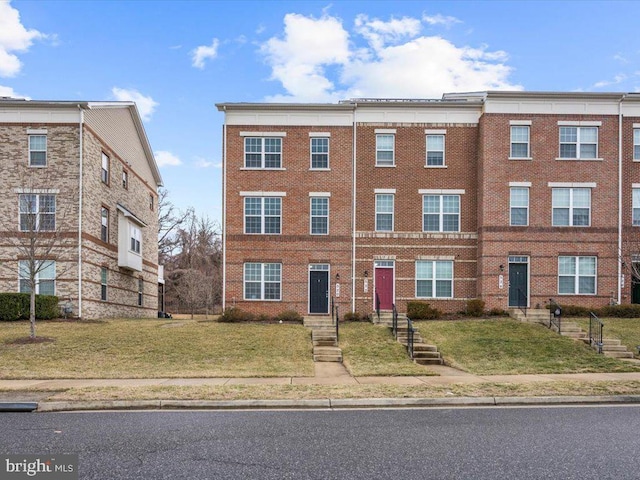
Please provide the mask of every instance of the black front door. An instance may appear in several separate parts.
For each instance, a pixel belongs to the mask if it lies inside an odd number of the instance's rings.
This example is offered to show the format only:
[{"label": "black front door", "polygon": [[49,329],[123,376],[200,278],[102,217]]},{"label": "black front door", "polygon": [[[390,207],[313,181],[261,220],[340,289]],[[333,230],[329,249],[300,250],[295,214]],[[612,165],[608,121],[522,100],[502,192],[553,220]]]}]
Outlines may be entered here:
[{"label": "black front door", "polygon": [[528,302],[528,263],[509,263],[509,307],[527,306]]},{"label": "black front door", "polygon": [[309,283],[310,281],[309,290],[310,294],[309,305],[309,313],[318,313],[325,314],[329,313],[329,273],[326,271],[310,271]]},{"label": "black front door", "polygon": [[634,277],[632,280],[632,303],[635,304],[640,304],[640,279]]}]

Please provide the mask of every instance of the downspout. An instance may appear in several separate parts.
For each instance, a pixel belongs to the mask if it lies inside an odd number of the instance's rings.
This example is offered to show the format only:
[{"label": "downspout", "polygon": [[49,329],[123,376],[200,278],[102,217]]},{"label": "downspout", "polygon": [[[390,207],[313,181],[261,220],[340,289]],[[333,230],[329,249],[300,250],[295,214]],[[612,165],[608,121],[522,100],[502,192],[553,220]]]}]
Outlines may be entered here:
[{"label": "downspout", "polygon": [[619,101],[619,112],[618,153],[618,274],[617,303],[620,304],[622,296],[622,266],[623,262],[622,227],[622,175],[623,171],[622,166],[623,157],[622,152],[622,139],[623,129],[622,122],[623,118],[622,109],[622,104],[627,94],[623,94]]},{"label": "downspout", "polygon": [[223,125],[223,165],[222,169],[223,183],[223,199],[222,222],[222,302],[222,309],[225,310],[226,306],[226,224],[227,192],[227,141],[226,106],[223,107],[225,117]]},{"label": "downspout", "polygon": [[80,114],[79,127],[79,181],[78,216],[78,317],[82,318],[82,225],[83,203],[83,134],[84,114],[84,110],[79,104],[78,106]]},{"label": "downspout", "polygon": [[356,195],[357,185],[356,176],[357,172],[356,165],[356,151],[357,142],[356,138],[357,128],[357,103],[355,103],[353,107],[353,123],[352,158],[352,296],[352,306],[351,310],[355,313],[356,289]]}]

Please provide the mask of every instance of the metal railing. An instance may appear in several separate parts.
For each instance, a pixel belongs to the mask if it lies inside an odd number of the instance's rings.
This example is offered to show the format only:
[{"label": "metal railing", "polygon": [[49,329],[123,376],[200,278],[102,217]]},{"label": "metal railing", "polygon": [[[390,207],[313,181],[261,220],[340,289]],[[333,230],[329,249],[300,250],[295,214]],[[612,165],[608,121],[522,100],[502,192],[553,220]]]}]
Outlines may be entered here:
[{"label": "metal railing", "polygon": [[339,341],[339,306],[335,304],[334,297],[331,297],[331,314],[332,322],[335,326],[336,337],[336,341]]},{"label": "metal railing", "polygon": [[409,355],[412,360],[414,359],[414,337],[415,329],[413,328],[413,324],[411,320],[407,317],[407,350]]},{"label": "metal railing", "polygon": [[592,312],[590,312],[589,331],[589,342],[592,347],[595,347],[598,353],[601,354],[603,349],[603,329],[604,325],[602,321]]},{"label": "metal railing", "polygon": [[395,303],[392,306],[392,332],[395,339],[397,340],[398,336],[398,314]]},{"label": "metal railing", "polygon": [[561,334],[561,310],[560,306],[556,303],[554,299],[550,298],[549,301],[549,312],[550,310],[549,327],[550,329],[555,326],[557,329],[557,333]]},{"label": "metal railing", "polygon": [[380,322],[380,298],[378,293],[376,289],[375,296],[375,305],[378,321],[379,324]]},{"label": "metal railing", "polygon": [[518,288],[518,307],[523,313],[526,318],[527,314],[527,308],[528,300],[527,295],[523,292],[521,288]]}]

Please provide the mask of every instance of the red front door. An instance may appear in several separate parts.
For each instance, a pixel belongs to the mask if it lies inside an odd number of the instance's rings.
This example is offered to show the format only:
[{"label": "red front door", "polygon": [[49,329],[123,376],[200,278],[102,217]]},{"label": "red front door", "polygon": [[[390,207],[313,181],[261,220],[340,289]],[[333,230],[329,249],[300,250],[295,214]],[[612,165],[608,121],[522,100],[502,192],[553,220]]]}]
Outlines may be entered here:
[{"label": "red front door", "polygon": [[379,306],[380,310],[391,310],[393,305],[394,299],[393,295],[394,293],[394,287],[393,268],[375,268],[375,285],[376,293],[380,303]]}]

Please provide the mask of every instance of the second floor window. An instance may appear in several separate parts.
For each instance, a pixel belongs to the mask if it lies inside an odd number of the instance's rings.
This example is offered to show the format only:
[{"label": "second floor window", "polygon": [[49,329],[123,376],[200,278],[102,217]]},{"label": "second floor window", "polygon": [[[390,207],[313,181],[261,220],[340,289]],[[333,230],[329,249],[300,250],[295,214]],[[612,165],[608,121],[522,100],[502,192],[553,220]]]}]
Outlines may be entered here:
[{"label": "second floor window", "polygon": [[26,232],[45,231],[54,231],[56,227],[56,196],[51,194],[19,194],[19,211],[20,231]]},{"label": "second floor window", "polygon": [[375,230],[380,232],[393,231],[394,227],[394,194],[376,194],[375,201]]},{"label": "second floor window", "polygon": [[423,231],[428,232],[458,232],[460,224],[460,195],[423,195]]},{"label": "second floor window", "polygon": [[311,169],[329,169],[329,138],[311,138]]},{"label": "second floor window", "polygon": [[560,127],[560,158],[565,159],[596,159],[598,154],[598,127]]},{"label": "second floor window", "polygon": [[101,239],[104,243],[109,241],[109,210],[103,206],[101,209]]},{"label": "second floor window", "polygon": [[109,166],[110,161],[109,156],[104,153],[102,153],[101,168],[101,181],[106,184],[108,185],[109,183],[109,170],[110,164]]},{"label": "second floor window", "polygon": [[324,197],[313,197],[310,199],[311,217],[311,235],[327,235],[329,232],[329,199]]},{"label": "second floor window", "polygon": [[46,166],[47,164],[47,135],[28,135],[29,143],[29,165],[37,167]]},{"label": "second floor window", "polygon": [[529,201],[529,188],[525,187],[510,187],[510,226],[528,226]]},{"label": "second floor window", "polygon": [[245,137],[244,141],[245,151],[245,168],[266,169],[278,169],[282,167],[282,138]]},{"label": "second floor window", "polygon": [[640,226],[640,188],[634,188],[632,191],[632,222],[633,226]]},{"label": "second floor window", "polygon": [[281,234],[281,221],[282,199],[278,197],[247,197],[244,199],[245,215],[245,234]]},{"label": "second floor window", "polygon": [[590,226],[591,192],[591,188],[553,188],[552,193],[552,226]]},{"label": "second floor window", "polygon": [[395,135],[391,134],[376,134],[376,166],[394,166],[395,162],[394,157],[394,153]]},{"label": "second floor window", "polygon": [[139,254],[141,253],[141,239],[142,241],[141,230],[136,226],[130,225],[130,251]]},{"label": "second floor window", "polygon": [[122,175],[122,185],[124,189],[128,189],[129,184],[128,173],[126,170],[123,170]]}]

